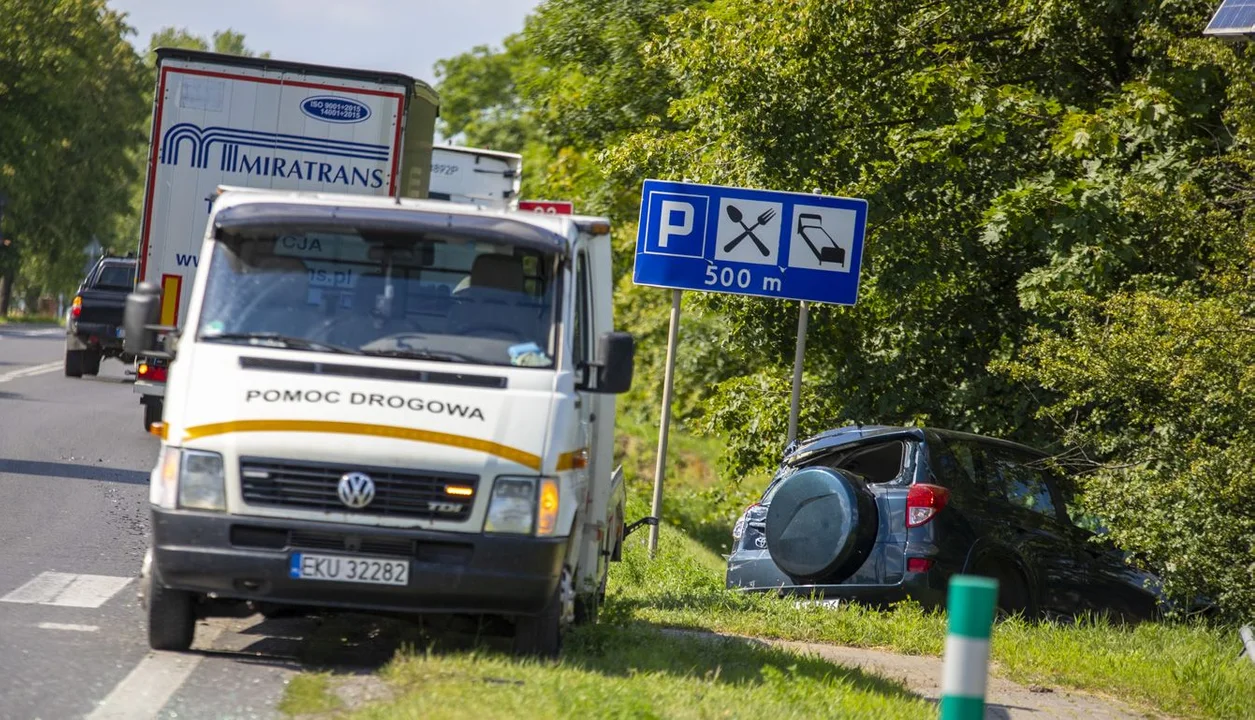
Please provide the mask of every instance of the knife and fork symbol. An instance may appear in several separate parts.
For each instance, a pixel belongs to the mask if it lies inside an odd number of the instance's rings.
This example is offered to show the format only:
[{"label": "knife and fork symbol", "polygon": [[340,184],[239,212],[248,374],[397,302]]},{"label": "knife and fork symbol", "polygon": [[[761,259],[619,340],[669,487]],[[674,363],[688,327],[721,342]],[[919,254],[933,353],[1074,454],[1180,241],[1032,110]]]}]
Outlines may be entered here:
[{"label": "knife and fork symbol", "polygon": [[724,252],[729,252],[743,241],[747,237],[754,243],[763,256],[770,256],[770,251],[756,235],[753,231],[769,222],[775,217],[776,213],[775,209],[769,209],[758,216],[754,225],[750,226],[744,222],[744,216],[741,210],[730,204],[725,207],[729,218],[740,225],[745,230],[729,242],[723,247]]}]

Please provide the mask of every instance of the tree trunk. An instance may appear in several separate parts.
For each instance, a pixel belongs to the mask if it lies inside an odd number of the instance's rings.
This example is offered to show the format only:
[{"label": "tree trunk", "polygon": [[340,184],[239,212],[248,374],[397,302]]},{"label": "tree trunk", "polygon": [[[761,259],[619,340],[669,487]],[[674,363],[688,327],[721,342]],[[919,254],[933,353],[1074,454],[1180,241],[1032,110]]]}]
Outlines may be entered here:
[{"label": "tree trunk", "polygon": [[13,284],[13,277],[11,273],[6,272],[0,275],[0,318],[7,317],[9,310]]}]

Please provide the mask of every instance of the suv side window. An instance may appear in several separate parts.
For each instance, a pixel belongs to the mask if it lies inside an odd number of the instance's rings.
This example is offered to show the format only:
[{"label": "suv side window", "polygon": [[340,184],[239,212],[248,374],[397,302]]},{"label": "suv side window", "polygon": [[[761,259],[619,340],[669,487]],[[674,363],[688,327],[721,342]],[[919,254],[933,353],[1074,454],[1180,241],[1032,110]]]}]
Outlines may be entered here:
[{"label": "suv side window", "polygon": [[1031,458],[1008,452],[1000,448],[991,448],[989,452],[990,465],[989,474],[991,482],[995,483],[1007,501],[1016,506],[1057,520],[1059,515],[1051,489],[1046,477],[1041,469],[1030,466]]}]

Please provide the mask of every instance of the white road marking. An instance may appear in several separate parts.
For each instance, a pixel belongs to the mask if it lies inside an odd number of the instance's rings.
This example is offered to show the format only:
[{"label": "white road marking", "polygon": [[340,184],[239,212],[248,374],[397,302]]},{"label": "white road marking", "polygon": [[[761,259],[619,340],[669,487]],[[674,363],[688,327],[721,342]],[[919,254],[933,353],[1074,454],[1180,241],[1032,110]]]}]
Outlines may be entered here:
[{"label": "white road marking", "polygon": [[59,361],[36,366],[23,368],[0,375],[0,384],[14,380],[52,372],[63,367],[63,363]]},{"label": "white road marking", "polygon": [[43,622],[38,625],[40,629],[85,632],[95,632],[99,630],[99,626],[76,624],[68,624],[47,622]]},{"label": "white road marking", "polygon": [[133,578],[109,576],[44,572],[24,585],[0,598],[0,602],[4,602],[90,608],[98,608],[132,581]]},{"label": "white road marking", "polygon": [[[203,655],[153,651],[148,654],[109,694],[85,720],[144,720],[155,718],[169,700],[188,678],[203,659]],[[211,645],[222,631],[222,627],[211,627],[199,626],[199,646]]]}]

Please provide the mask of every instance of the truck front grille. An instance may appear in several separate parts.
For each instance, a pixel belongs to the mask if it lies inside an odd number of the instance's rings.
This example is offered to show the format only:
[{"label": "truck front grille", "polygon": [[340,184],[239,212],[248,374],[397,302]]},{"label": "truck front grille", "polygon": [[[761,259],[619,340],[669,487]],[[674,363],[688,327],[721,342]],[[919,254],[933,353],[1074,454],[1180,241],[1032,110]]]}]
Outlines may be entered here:
[{"label": "truck front grille", "polygon": [[[244,502],[249,505],[378,516],[465,521],[470,515],[477,489],[478,477],[474,475],[390,468],[337,465],[257,458],[241,458],[241,489]],[[363,508],[350,508],[339,497],[339,480],[348,473],[364,473],[371,478],[374,488],[374,499]],[[446,489],[450,486],[470,489],[470,495],[450,495]]]}]

